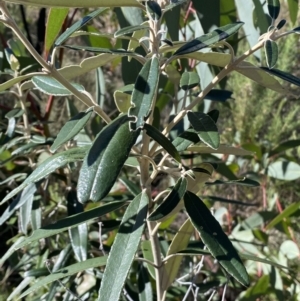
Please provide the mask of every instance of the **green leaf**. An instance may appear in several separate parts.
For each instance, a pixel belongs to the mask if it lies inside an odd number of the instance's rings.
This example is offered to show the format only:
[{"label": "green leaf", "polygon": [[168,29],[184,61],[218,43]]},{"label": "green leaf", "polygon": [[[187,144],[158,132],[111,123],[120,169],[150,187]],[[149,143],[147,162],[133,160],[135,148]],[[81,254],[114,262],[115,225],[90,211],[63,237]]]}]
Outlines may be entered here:
[{"label": "green leaf", "polygon": [[299,78],[292,75],[283,71],[276,69],[269,69],[265,67],[259,67],[262,69],[270,73],[271,74],[280,78],[295,85],[300,86],[300,80]]},{"label": "green leaf", "polygon": [[296,148],[296,147],[300,146],[300,140],[291,140],[284,142],[276,147],[270,151],[268,157],[271,157],[287,150],[292,148]]},{"label": "green leaf", "polygon": [[[27,234],[27,227],[31,220],[31,216],[32,206],[34,198],[34,194],[36,191],[36,185],[32,184],[33,188],[31,185],[26,187],[21,194],[20,200],[21,198],[23,203],[23,204],[20,208],[19,221],[20,219],[20,229],[22,233]],[[29,189],[29,191],[25,192],[28,188],[32,188],[34,189]],[[9,207],[11,210],[11,205]]]},{"label": "green leaf", "polygon": [[184,91],[192,89],[200,84],[200,79],[198,73],[194,72],[184,72],[181,77],[180,81],[180,85],[181,89],[186,90]]},{"label": "green leaf", "polygon": [[149,136],[162,146],[176,161],[180,163],[181,162],[181,158],[178,152],[175,147],[167,137],[163,135],[160,131],[149,124],[145,123],[144,125],[144,129],[145,129],[148,136]]},{"label": "green leaf", "polygon": [[5,114],[5,118],[9,119],[12,118],[17,118],[22,116],[24,112],[24,110],[20,108],[15,108],[9,111],[9,112]]},{"label": "green leaf", "polygon": [[157,221],[169,215],[176,208],[180,201],[183,197],[186,191],[187,187],[187,181],[186,179],[181,177],[177,182],[171,191],[159,206],[156,208],[154,210],[148,217],[149,222],[150,221]]},{"label": "green leaf", "polygon": [[48,54],[54,42],[62,28],[64,22],[68,14],[69,10],[68,8],[51,8],[49,12],[46,26],[45,45],[45,50]]},{"label": "green leaf", "polygon": [[229,154],[239,156],[253,156],[254,154],[254,152],[249,151],[242,148],[239,148],[227,145],[222,145],[222,144],[216,149],[215,150],[210,147],[209,147],[202,145],[194,145],[187,148],[188,151],[190,151],[198,153],[212,153]]},{"label": "green leaf", "polygon": [[149,278],[147,270],[144,265],[145,264],[141,264],[139,269],[138,276],[138,283],[139,297],[139,301],[152,301],[153,299],[153,294],[151,282]]},{"label": "green leaf", "polygon": [[[172,143],[176,148],[178,152],[185,151],[191,144],[200,142],[200,139],[198,135],[195,130],[191,128],[187,130],[181,134],[172,141]],[[210,148],[209,148],[210,150],[212,149]]]},{"label": "green leaf", "polygon": [[222,202],[231,204],[235,204],[245,206],[251,206],[256,207],[259,205],[256,203],[252,203],[239,201],[225,198],[213,196],[205,196],[207,195],[201,197],[204,199],[207,199],[214,202],[219,201],[217,202]]},{"label": "green leaf", "polygon": [[148,23],[144,25],[136,25],[130,26],[123,28],[122,28],[114,33],[114,37],[124,36],[125,35],[130,34],[137,31],[149,29],[149,27]]},{"label": "green leaf", "polygon": [[79,148],[73,148],[63,152],[57,154],[52,156],[41,163],[30,175],[22,184],[13,190],[4,198],[0,204],[1,205],[14,196],[23,189],[30,184],[38,181],[44,178],[57,169],[60,168],[69,163],[78,161],[83,159],[89,147],[81,147]]},{"label": "green leaf", "polygon": [[159,21],[162,15],[162,11],[160,5],[155,1],[149,0],[151,1],[146,1],[146,10],[147,12],[150,16],[153,21]]},{"label": "green leaf", "polygon": [[[13,201],[6,209],[1,216],[0,221],[0,226],[8,220],[15,212],[17,210],[25,204],[26,204],[26,202],[32,203],[34,193],[36,192],[36,186],[33,184],[29,185],[13,200]],[[24,229],[23,227],[22,230]]]},{"label": "green leaf", "polygon": [[[35,76],[32,78],[32,82],[37,89],[49,95],[62,96],[72,95],[72,92],[71,92],[55,79],[49,76]],[[72,84],[74,88],[75,88],[79,91],[85,91],[84,87],[78,84]]]},{"label": "green leaf", "polygon": [[109,301],[118,300],[130,268],[139,245],[140,240],[144,229],[148,208],[148,204],[149,200],[146,192],[142,192],[131,202],[123,216],[122,222],[111,249],[100,287],[98,300],[105,300]]},{"label": "green leaf", "polygon": [[284,219],[289,217],[293,214],[300,209],[300,202],[297,202],[290,205],[286,208],[278,215],[267,225],[265,229],[268,230],[269,230],[272,228]]},{"label": "green leaf", "polygon": [[260,183],[256,181],[244,177],[236,180],[232,180],[226,181],[217,180],[213,182],[207,182],[206,185],[218,185],[227,184],[225,185],[232,184],[244,186],[253,187],[259,187],[260,185]]},{"label": "green leaf", "polygon": [[236,71],[240,73],[261,85],[279,93],[283,94],[287,94],[288,90],[281,85],[276,79],[267,73],[267,72],[272,73],[274,69],[271,69],[264,67],[259,68],[248,62],[245,62],[245,61],[240,63],[236,70]]},{"label": "green leaf", "polygon": [[69,235],[72,247],[76,257],[77,261],[82,262],[86,260],[87,258],[87,253],[88,233],[88,229],[86,223],[82,223],[76,227],[72,228],[69,229]]},{"label": "green leaf", "polygon": [[199,37],[189,42],[188,42],[177,50],[173,55],[183,55],[198,51],[199,50],[208,47],[213,44],[215,44],[220,41],[226,39],[230,36],[236,33],[241,27],[245,23],[241,22],[237,22],[235,23],[229,24],[214,30],[210,33]]},{"label": "green leaf", "polygon": [[117,89],[114,93],[114,98],[117,109],[122,113],[127,113],[131,106],[131,97],[133,89],[134,84],[131,84]]},{"label": "green leaf", "polygon": [[298,0],[287,0],[289,9],[290,18],[293,24],[297,21],[297,19],[299,8]]},{"label": "green leaf", "polygon": [[202,201],[196,195],[191,192],[187,192],[184,197],[184,201],[187,212],[194,226],[200,234],[201,238],[211,253],[219,262],[225,270],[228,273],[245,286],[249,286],[249,277],[243,263],[228,237],[223,231],[220,225],[213,216],[210,211]]},{"label": "green leaf", "polygon": [[148,60],[142,68],[137,78],[132,95],[131,102],[132,107],[129,109],[128,114],[129,117],[134,117],[135,120],[130,122],[130,127],[133,131],[143,127],[145,122],[145,118],[149,116],[151,109],[153,109],[153,103],[155,100],[159,78],[160,71],[159,62],[158,58],[154,55],[151,60]]},{"label": "green leaf", "polygon": [[[177,232],[172,241],[167,252],[167,256],[174,254],[181,250],[186,248],[189,242],[191,236],[194,231],[194,228],[190,220],[191,219],[187,219],[180,228]],[[162,270],[162,283],[161,285],[163,290],[167,290],[173,282],[178,274],[182,258],[181,256],[170,257],[167,262],[166,261]]]},{"label": "green leaf", "polygon": [[120,172],[120,171],[128,157],[132,147],[135,143],[140,131],[129,131],[129,118],[125,115],[121,115],[102,129],[95,139],[92,146],[84,159],[84,161],[80,171],[77,188],[78,199],[82,204],[90,200],[94,201],[99,201],[107,195],[114,184]]},{"label": "green leaf", "polygon": [[286,161],[278,161],[271,163],[267,168],[265,172],[268,176],[281,180],[290,181],[297,180],[300,176],[300,165],[294,162]]},{"label": "green leaf", "polygon": [[[154,259],[151,246],[151,242],[148,240],[143,240],[141,243],[141,247],[143,255],[143,257],[149,261],[150,262],[154,263]],[[153,266],[153,265],[147,263],[147,268],[152,278],[155,279],[155,269]]]},{"label": "green leaf", "polygon": [[278,59],[278,48],[277,43],[271,40],[266,40],[264,46],[266,58],[268,68],[271,69],[275,66]]},{"label": "green leaf", "polygon": [[218,149],[219,148],[220,140],[218,129],[215,123],[212,118],[208,115],[200,112],[193,112],[189,111],[187,115],[190,122],[192,126],[198,134],[200,139],[206,144],[212,148],[214,149]]},{"label": "green leaf", "polygon": [[19,243],[14,245],[14,249],[16,250],[41,239],[49,237],[53,235],[56,235],[62,232],[66,231],[71,228],[73,228],[81,224],[100,217],[120,208],[125,205],[125,202],[112,202],[96,208],[77,214],[67,217],[56,222],[43,227],[39,229],[34,231],[31,236],[25,239],[20,241]]},{"label": "green leaf", "polygon": [[112,54],[122,56],[140,56],[139,54],[125,50],[126,49],[112,49],[96,47],[85,46],[75,45],[65,45],[62,47],[75,50],[81,50],[90,52],[99,53]]},{"label": "green leaf", "polygon": [[103,266],[106,264],[107,256],[103,256],[101,257],[91,258],[86,260],[86,261],[70,265],[71,266],[64,267],[53,273],[41,279],[34,284],[22,294],[19,298],[22,298],[35,291],[48,284],[61,279],[78,273],[89,269]]},{"label": "green leaf", "polygon": [[277,19],[278,16],[280,11],[280,4],[279,0],[267,0],[269,14],[272,19]]},{"label": "green leaf", "polygon": [[[55,47],[59,46],[63,43],[76,31],[83,27],[87,23],[107,9],[108,8],[103,7],[94,11],[83,18],[79,20],[75,23],[62,34],[59,37],[55,42]],[[66,7],[71,7],[68,5],[66,5]]]},{"label": "green leaf", "polygon": [[51,152],[55,152],[59,147],[73,138],[83,129],[89,120],[93,112],[93,108],[89,108],[86,112],[81,112],[66,122],[59,132],[50,149]]}]

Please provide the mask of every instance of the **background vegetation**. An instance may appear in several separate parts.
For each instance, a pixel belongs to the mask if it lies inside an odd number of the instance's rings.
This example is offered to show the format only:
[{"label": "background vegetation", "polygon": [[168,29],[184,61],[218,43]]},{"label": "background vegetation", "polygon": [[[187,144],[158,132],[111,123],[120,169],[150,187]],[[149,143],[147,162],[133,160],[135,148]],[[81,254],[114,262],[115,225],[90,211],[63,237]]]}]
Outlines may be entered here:
[{"label": "background vegetation", "polygon": [[[99,288],[103,280],[104,264],[103,258],[110,252],[126,209],[117,202],[132,200],[141,190],[141,161],[131,154],[109,194],[101,198],[101,202],[79,202],[76,189],[84,155],[105,125],[104,115],[115,119],[129,102],[133,88],[125,85],[135,84],[143,66],[135,60],[115,55],[71,80],[83,86],[95,103],[87,106],[100,108],[105,112],[102,118],[87,108],[77,96],[46,92],[37,84],[33,90],[31,76],[17,79],[33,72],[40,72],[41,68],[7,26],[1,25],[1,85],[0,188],[1,200],[5,200],[9,192],[14,192],[38,166],[42,166],[42,176],[15,194],[13,200],[1,202],[0,233],[3,246],[0,250],[1,300],[17,300],[22,293],[22,300],[99,300]],[[299,180],[300,176],[299,155],[299,79],[289,77],[279,81],[286,93],[266,88],[263,80],[253,81],[237,72],[233,72],[219,83],[215,90],[193,109],[197,112],[210,112],[212,119],[217,123],[222,146],[234,146],[242,152],[221,152],[217,155],[211,150],[199,155],[197,150],[191,148],[179,153],[185,169],[200,168],[197,193],[209,208],[240,255],[250,277],[248,288],[228,275],[204,246],[199,232],[188,228],[186,211],[182,208],[160,224],[157,233],[160,257],[165,258],[173,253],[181,253],[177,271],[164,276],[172,279],[165,296],[166,300],[300,300],[299,273]],[[53,47],[53,42],[74,23],[93,11],[89,8],[45,9],[26,7],[8,3],[7,7],[22,32],[46,61],[51,59],[57,69],[70,65],[78,65],[86,59],[94,57],[93,53],[79,50],[79,46],[107,49],[128,49],[128,34],[140,39],[148,34],[141,28],[116,38],[114,34],[117,30],[144,23],[151,14],[138,8],[126,7],[104,10],[67,41],[68,47]],[[162,35],[167,37],[161,47],[171,46],[172,41],[188,41],[221,26],[241,20],[246,24],[228,40],[237,58],[254,45],[250,37],[261,35],[283,18],[289,20],[281,32],[286,32],[296,27],[297,33],[298,1],[281,1],[280,15],[275,22],[269,15],[268,4],[277,5],[279,1],[251,1],[252,16],[242,1],[181,1],[171,10],[165,13],[162,23]],[[162,131],[182,107],[178,100],[183,97],[188,105],[222,68],[209,60],[210,65],[191,58],[179,57],[160,76],[152,126]],[[145,229],[136,257],[129,269],[120,298],[124,300],[156,300],[158,292],[154,268],[145,259],[153,262],[150,239]],[[291,34],[278,40],[279,53],[275,68],[299,77],[299,40],[297,34]],[[60,130],[74,116],[87,119],[79,127],[77,135],[66,141],[54,156],[50,150]],[[178,178],[167,172],[159,172],[151,184],[151,198],[160,203],[166,195],[158,195],[177,183]],[[199,82],[186,93],[182,89],[182,74],[188,71],[199,75]],[[257,66],[270,66],[262,48],[255,56],[247,57],[247,61]],[[189,125],[187,117],[172,129],[168,138],[174,141]],[[49,159],[80,146],[80,151],[65,159],[65,166]],[[213,44],[208,50],[221,54],[228,53],[228,45]],[[175,251],[170,246],[184,239],[177,234],[191,232],[185,245],[179,243]],[[57,233],[38,232],[59,221]],[[145,45],[135,50],[144,58],[150,42],[141,40]],[[169,160],[165,168],[178,168]],[[153,158],[157,165],[163,157],[159,155]],[[91,266],[86,264],[97,258],[101,260]],[[88,214],[84,220],[75,214]],[[32,233],[39,235],[32,240],[28,239]],[[215,170],[212,176],[208,166],[213,166]],[[5,13],[2,0],[2,18]],[[22,239],[27,239],[27,244],[22,244]],[[166,53],[165,58],[171,57],[171,53]],[[242,19],[247,11],[247,20]],[[164,1],[158,1],[164,8]],[[67,131],[72,132],[73,124]],[[138,137],[137,148],[141,143]]]}]

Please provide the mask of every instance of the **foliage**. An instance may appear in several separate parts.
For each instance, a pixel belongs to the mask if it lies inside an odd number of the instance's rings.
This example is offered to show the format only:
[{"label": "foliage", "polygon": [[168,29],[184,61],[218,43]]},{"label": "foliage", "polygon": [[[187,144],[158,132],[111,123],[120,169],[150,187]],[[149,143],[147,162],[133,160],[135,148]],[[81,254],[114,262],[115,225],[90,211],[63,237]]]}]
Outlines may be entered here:
[{"label": "foliage", "polygon": [[[1,22],[16,35],[7,40],[2,51],[1,72],[9,78],[0,87],[1,93],[11,100],[7,112],[2,114],[0,144],[1,174],[1,234],[7,245],[0,258],[4,280],[14,287],[7,299],[44,300],[177,300],[192,298],[203,300],[225,300],[231,292],[235,300],[255,300],[261,296],[274,300],[296,300],[300,297],[299,269],[295,262],[300,255],[297,239],[299,230],[294,219],[299,216],[299,202],[291,202],[283,209],[278,198],[278,187],[266,189],[274,179],[280,183],[289,183],[300,178],[300,167],[292,153],[300,144],[295,138],[280,144],[280,138],[267,147],[253,143],[259,130],[253,126],[250,134],[237,119],[233,122],[240,146],[226,144],[220,130],[219,113],[214,107],[229,109],[232,92],[225,89],[231,85],[234,95],[242,89],[236,82],[243,78],[250,79],[264,88],[255,87],[262,97],[274,98],[283,105],[291,99],[280,95],[293,95],[294,90],[281,81],[300,87],[300,79],[288,72],[285,62],[287,54],[282,54],[280,41],[299,32],[299,27],[284,32],[285,20],[278,21],[281,3],[277,0],[267,2],[253,1],[255,18],[249,18],[249,4],[239,1],[220,0],[204,9],[197,1],[139,1],[133,0],[87,1],[50,0],[43,55],[35,49],[14,20],[4,1],[0,1]],[[63,99],[69,115],[57,134],[53,134],[50,116],[53,109],[53,100]],[[114,71],[121,65],[124,86],[115,88],[113,94],[114,106],[106,95],[105,67]],[[91,71],[95,72],[96,96],[83,85],[72,81],[87,74]],[[117,28],[108,33],[88,24],[106,17]],[[63,65],[64,54],[88,53],[78,64]],[[231,188],[243,187],[248,202],[226,197]],[[75,22],[70,7],[97,7]],[[266,119],[263,111],[253,110],[258,125],[264,128]],[[264,192],[261,206],[252,198],[259,184]],[[41,114],[37,100],[44,95],[48,98],[45,114]],[[231,216],[230,207],[252,210],[249,214]],[[296,21],[294,1],[288,1],[292,22]],[[43,0],[15,1],[23,4],[44,5]],[[237,118],[241,106],[231,104],[231,113]],[[80,113],[73,103],[88,106]],[[282,236],[281,240],[272,241],[274,231]],[[293,113],[288,113],[286,124],[292,123]],[[279,109],[274,117],[274,124],[281,118]],[[212,195],[220,185],[222,196]],[[242,29],[251,48],[247,49]],[[256,59],[262,60],[264,66],[257,66]],[[215,201],[229,205],[213,206]],[[276,204],[280,214],[273,210]]]}]

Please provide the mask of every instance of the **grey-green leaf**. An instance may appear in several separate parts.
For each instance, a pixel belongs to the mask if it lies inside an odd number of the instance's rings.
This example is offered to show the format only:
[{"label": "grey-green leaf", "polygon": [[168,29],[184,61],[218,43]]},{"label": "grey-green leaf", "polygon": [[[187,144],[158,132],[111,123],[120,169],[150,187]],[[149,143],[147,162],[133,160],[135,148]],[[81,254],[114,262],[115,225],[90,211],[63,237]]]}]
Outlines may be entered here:
[{"label": "grey-green leaf", "polygon": [[173,211],[177,206],[180,201],[183,197],[186,191],[187,187],[187,181],[186,179],[181,177],[171,191],[159,206],[149,215],[148,220],[151,221],[156,221],[161,219],[165,217]]},{"label": "grey-green leaf", "polygon": [[134,26],[130,26],[123,28],[122,28],[114,33],[114,34],[115,39],[116,37],[123,36],[129,34],[130,34],[136,31],[141,30],[149,29],[149,25],[132,25]]},{"label": "grey-green leaf", "polygon": [[293,75],[277,69],[271,69],[264,67],[259,67],[262,69],[273,75],[278,77],[295,85],[300,86],[300,79],[297,77],[293,76]]},{"label": "grey-green leaf", "polygon": [[184,91],[192,89],[200,84],[200,79],[198,73],[194,72],[184,72],[181,77],[180,82],[180,86]]},{"label": "grey-green leaf", "polygon": [[160,5],[155,1],[149,0],[151,1],[146,1],[146,4],[145,4],[147,12],[150,16],[153,21],[159,21],[162,15],[162,11]]},{"label": "grey-green leaf", "polygon": [[217,126],[216,125],[212,118],[208,115],[200,112],[190,112],[192,111],[188,112],[188,118],[192,126],[198,134],[200,139],[207,145],[214,149],[218,149],[218,148],[220,144],[220,139]]},{"label": "grey-green leaf", "polygon": [[245,286],[249,286],[249,276],[237,252],[229,239],[222,229],[219,223],[213,216],[210,211],[202,201],[201,199],[191,192],[187,192],[184,197],[184,201],[187,212],[194,226],[200,234],[201,238],[211,253],[219,262],[228,274],[234,277],[238,281]]},{"label": "grey-green leaf", "polygon": [[93,108],[91,108],[84,112],[81,112],[66,122],[59,132],[53,144],[50,149],[51,152],[55,152],[59,147],[70,140],[78,134],[86,124],[90,118],[93,112]]},{"label": "grey-green leaf", "polygon": [[280,1],[278,0],[267,0],[269,14],[271,18],[276,19],[278,17],[280,10]]},{"label": "grey-green leaf", "polygon": [[145,191],[144,191],[133,200],[128,207],[124,215],[118,232],[110,252],[99,292],[99,296],[98,300],[114,301],[118,301],[121,292],[138,247],[144,229],[148,208],[149,199]]},{"label": "grey-green leaf", "polygon": [[[32,78],[32,82],[37,89],[48,95],[63,96],[72,95],[72,92],[71,92],[55,79],[49,76],[35,76]],[[74,88],[81,92],[85,90],[84,87],[78,84],[72,84]]]},{"label": "grey-green leaf", "polygon": [[152,59],[147,61],[141,70],[136,80],[132,95],[131,102],[132,106],[129,110],[128,115],[129,117],[133,117],[136,119],[130,122],[130,127],[133,131],[143,127],[145,120],[149,115],[152,108],[153,103],[155,100],[159,79],[160,69],[159,64],[159,60],[153,55]]},{"label": "grey-green leaf", "polygon": [[87,23],[107,9],[108,8],[100,8],[92,12],[83,18],[79,20],[75,23],[62,34],[58,37],[54,44],[55,47],[59,46],[70,37],[73,33],[81,28]]},{"label": "grey-green leaf", "polygon": [[264,47],[266,58],[267,65],[269,69],[271,69],[275,66],[278,59],[278,48],[277,43],[271,40],[266,40],[264,46]]},{"label": "grey-green leaf", "polygon": [[181,162],[181,158],[176,148],[175,147],[167,137],[163,135],[160,131],[149,124],[145,123],[144,125],[144,129],[145,129],[148,136],[149,136],[162,146],[174,159],[180,163]]},{"label": "grey-green leaf", "polygon": [[78,161],[83,159],[89,147],[80,147],[78,148],[73,148],[63,152],[57,154],[52,156],[41,163],[30,175],[22,184],[13,190],[4,198],[0,204],[2,204],[14,196],[20,191],[22,190],[31,183],[34,183],[44,178],[57,169],[69,163]]},{"label": "grey-green leaf", "polygon": [[200,142],[200,139],[198,135],[194,129],[190,128],[184,132],[179,136],[175,138],[172,142],[172,143],[176,148],[178,152],[185,151],[191,144]]},{"label": "grey-green leaf", "polygon": [[120,208],[126,204],[123,202],[112,202],[114,203],[109,203],[99,207],[77,214],[67,217],[56,222],[43,227],[39,229],[34,231],[31,236],[27,238],[22,240],[17,244],[14,245],[14,249],[16,250],[25,246],[29,244],[37,241],[43,238],[46,238],[60,233],[66,231],[71,228],[73,228],[81,224],[100,217]]},{"label": "grey-green leaf", "polygon": [[87,258],[87,249],[88,235],[88,231],[86,223],[82,223],[76,227],[72,228],[69,229],[69,234],[72,247],[76,257],[77,261],[81,262],[86,260]]},{"label": "grey-green leaf", "polygon": [[208,47],[213,44],[215,44],[220,41],[226,39],[230,36],[236,33],[241,27],[245,23],[241,22],[237,22],[235,23],[229,24],[214,30],[212,32],[199,37],[189,42],[188,42],[177,50],[173,55],[184,55],[190,53],[195,52],[206,47]]},{"label": "grey-green leaf", "polygon": [[82,166],[80,172],[77,189],[78,199],[82,204],[90,200],[95,201],[99,201],[107,195],[114,184],[129,154],[132,147],[135,143],[140,131],[129,131],[129,118],[125,115],[121,115],[106,126],[102,130],[97,136],[85,158]]},{"label": "grey-green leaf", "polygon": [[36,185],[32,184],[26,187],[6,209],[3,213],[0,219],[0,225],[1,225],[9,218],[13,215],[15,211],[26,204],[26,202],[32,202],[34,194],[36,191]]},{"label": "grey-green leaf", "polygon": [[48,284],[61,279],[78,273],[89,269],[103,266],[106,264],[107,256],[103,256],[101,257],[92,258],[85,260],[87,261],[77,263],[60,269],[54,273],[47,276],[43,278],[38,281],[23,293],[19,298],[22,298],[31,293]]}]

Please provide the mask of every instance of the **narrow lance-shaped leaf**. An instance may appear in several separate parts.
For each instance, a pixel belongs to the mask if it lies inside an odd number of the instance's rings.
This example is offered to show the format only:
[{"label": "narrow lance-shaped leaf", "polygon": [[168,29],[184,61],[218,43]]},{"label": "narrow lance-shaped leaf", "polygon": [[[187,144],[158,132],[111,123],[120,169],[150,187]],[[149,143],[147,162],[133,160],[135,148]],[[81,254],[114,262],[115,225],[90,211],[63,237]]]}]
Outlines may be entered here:
[{"label": "narrow lance-shaped leaf", "polygon": [[271,74],[280,78],[295,85],[300,86],[300,79],[297,77],[293,76],[293,75],[277,69],[271,69],[264,67],[259,67],[262,69],[270,73]]},{"label": "narrow lance-shaped leaf", "polygon": [[146,1],[146,8],[147,12],[150,16],[153,21],[159,21],[162,15],[162,13],[160,5],[155,1]]},{"label": "narrow lance-shaped leaf", "polygon": [[57,169],[69,163],[78,161],[83,159],[89,147],[80,147],[78,148],[73,148],[50,157],[44,161],[31,173],[29,177],[25,179],[23,183],[13,190],[4,198],[0,204],[1,205],[14,196],[20,191],[22,190],[31,183],[34,183],[44,178]]},{"label": "narrow lance-shaped leaf", "polygon": [[89,201],[87,200],[99,201],[107,195],[114,184],[125,162],[128,157],[132,147],[135,143],[140,131],[129,131],[129,118],[125,115],[121,115],[102,129],[102,130],[95,139],[92,146],[84,159],[80,172],[77,189],[78,200],[82,203]]},{"label": "narrow lance-shaped leaf", "polygon": [[[190,220],[191,219],[187,219],[180,228],[177,232],[172,241],[167,252],[167,256],[174,254],[183,249],[187,248],[191,236],[194,231],[194,228]],[[173,283],[178,273],[182,259],[182,256],[175,256],[168,259],[168,261],[164,264],[164,268],[162,270],[162,283],[161,285],[163,290],[167,290],[169,286]]]},{"label": "narrow lance-shaped leaf", "polygon": [[90,118],[93,112],[93,108],[91,108],[84,112],[81,112],[72,118],[64,124],[57,136],[50,149],[51,152],[55,152],[59,147],[70,140],[78,134],[86,124]]},{"label": "narrow lance-shaped leaf", "polygon": [[49,275],[38,281],[24,292],[23,293],[19,298],[23,298],[29,294],[35,291],[48,284],[61,279],[78,273],[89,269],[103,266],[106,264],[107,256],[101,256],[103,257],[90,258],[83,262],[76,263],[66,267],[64,267],[60,269],[54,273]]},{"label": "narrow lance-shaped leaf", "polygon": [[[73,33],[81,28],[87,23],[107,9],[108,8],[99,8],[86,16],[75,23],[69,28],[61,35],[59,37],[55,42],[55,47],[59,46],[60,45],[70,37]],[[69,7],[68,4],[67,7]]]},{"label": "narrow lance-shaped leaf", "polygon": [[142,301],[151,301],[153,300],[153,296],[152,287],[148,274],[148,272],[146,268],[144,263],[141,263],[138,274],[138,282],[139,296],[139,300]]},{"label": "narrow lance-shaped leaf", "polygon": [[189,42],[188,42],[177,50],[173,55],[184,55],[193,52],[195,52],[206,47],[208,47],[213,44],[215,44],[220,41],[226,39],[230,36],[236,33],[241,27],[245,23],[241,22],[237,22],[235,23],[229,24],[214,30],[212,32],[199,37]]},{"label": "narrow lance-shaped leaf", "polygon": [[121,292],[139,244],[144,229],[146,216],[147,216],[149,198],[144,190],[143,192],[136,197],[129,205],[124,215],[118,232],[110,252],[99,292],[99,296],[98,300],[114,301],[118,301]]},{"label": "narrow lance-shaped leaf", "polygon": [[181,177],[168,195],[158,207],[149,215],[148,220],[151,221],[156,221],[161,219],[169,215],[177,206],[180,201],[183,197],[186,191],[187,187],[187,181],[186,179]]},{"label": "narrow lance-shaped leaf", "polygon": [[278,58],[278,48],[277,43],[271,40],[266,40],[264,46],[266,58],[268,68],[271,69],[275,66]]},{"label": "narrow lance-shaped leaf", "polygon": [[278,0],[267,0],[269,14],[272,19],[277,19],[278,16],[280,11],[280,1]]},{"label": "narrow lance-shaped leaf", "polygon": [[292,181],[297,179],[300,178],[300,165],[292,161],[275,161],[270,164],[266,169],[265,173],[269,176],[280,180]]},{"label": "narrow lance-shaped leaf", "polygon": [[229,239],[222,229],[220,225],[200,198],[191,192],[187,192],[184,197],[184,201],[187,212],[193,224],[199,233],[203,241],[211,253],[219,262],[228,274],[234,277],[238,281],[245,286],[249,286],[249,277],[245,268],[237,252]]},{"label": "narrow lance-shaped leaf", "polygon": [[220,139],[217,126],[216,125],[212,118],[208,115],[200,112],[190,112],[192,111],[188,112],[188,118],[192,126],[198,134],[200,139],[206,144],[214,149],[218,149],[220,143]]},{"label": "narrow lance-shaped leaf", "polygon": [[119,55],[128,56],[140,56],[139,54],[123,49],[114,49],[95,47],[86,46],[76,45],[65,45],[62,47],[75,50],[80,50],[97,53],[102,53]]},{"label": "narrow lance-shaped leaf", "polygon": [[69,229],[69,233],[70,239],[76,258],[79,262],[85,261],[87,258],[87,250],[88,232],[87,225],[84,223],[77,226],[78,227],[71,228]]},{"label": "narrow lance-shaped leaf", "polygon": [[298,202],[290,205],[286,208],[278,215],[267,225],[265,229],[268,230],[269,230],[272,228],[284,219],[287,218],[292,215],[297,211],[300,209],[300,202]]},{"label": "narrow lance-shaped leaf", "polygon": [[299,139],[297,140],[291,140],[284,142],[270,151],[268,156],[270,157],[278,154],[292,148],[296,148],[296,147],[300,146],[300,141]]},{"label": "narrow lance-shaped leaf", "polygon": [[162,146],[176,161],[181,162],[181,159],[179,154],[175,147],[167,137],[163,135],[160,131],[149,124],[145,123],[144,127],[148,136],[149,136]]},{"label": "narrow lance-shaped leaf", "polygon": [[68,8],[51,8],[49,12],[46,26],[45,45],[45,49],[47,53],[49,52],[54,42],[62,28],[64,21],[66,18],[68,14],[69,10]]},{"label": "narrow lance-shaped leaf", "polygon": [[[14,214],[15,211],[17,210],[27,202],[31,202],[32,204],[32,201],[34,194],[36,191],[36,185],[32,184],[28,186],[16,197],[16,198],[5,210],[0,218],[0,225],[1,225]],[[27,225],[25,222],[24,225],[25,223],[27,227]],[[24,228],[21,229],[24,230]]]},{"label": "narrow lance-shaped leaf", "polygon": [[114,33],[114,37],[116,38],[117,37],[122,36],[133,33],[133,32],[141,30],[149,29],[149,27],[148,23],[144,25],[135,25],[126,27],[119,30]]},{"label": "narrow lance-shaped leaf", "polygon": [[[63,96],[72,95],[72,93],[59,82],[55,79],[49,76],[35,76],[32,78],[32,82],[37,89],[44,93],[48,95]],[[72,86],[81,92],[85,90],[84,87],[78,84],[72,84]]]},{"label": "narrow lance-shaped leaf", "polygon": [[129,117],[134,117],[135,120],[130,122],[130,127],[133,131],[143,127],[145,120],[149,115],[156,95],[159,78],[160,70],[159,65],[159,61],[157,57],[153,56],[152,59],[147,61],[141,70],[135,83],[135,86],[133,90],[131,101],[132,107],[129,109],[128,114]]},{"label": "narrow lance-shaped leaf", "polygon": [[84,212],[67,217],[56,222],[57,223],[50,224],[39,229],[34,231],[31,236],[27,238],[22,240],[17,244],[14,245],[14,249],[17,250],[31,243],[38,241],[38,240],[52,236],[68,230],[68,229],[73,228],[81,224],[100,217],[120,208],[126,204],[123,202],[113,202]]}]

